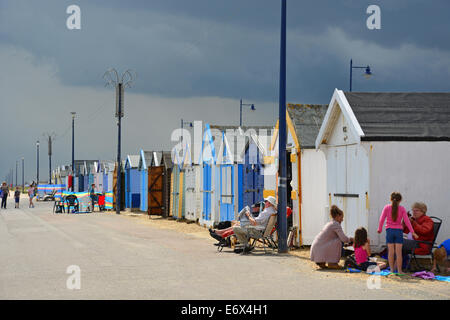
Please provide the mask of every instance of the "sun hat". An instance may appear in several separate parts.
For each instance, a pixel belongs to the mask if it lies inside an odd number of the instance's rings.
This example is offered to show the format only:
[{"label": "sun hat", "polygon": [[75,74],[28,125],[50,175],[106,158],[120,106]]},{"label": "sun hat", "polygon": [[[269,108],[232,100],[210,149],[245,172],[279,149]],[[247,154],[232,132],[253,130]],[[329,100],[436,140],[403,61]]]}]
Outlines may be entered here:
[{"label": "sun hat", "polygon": [[273,196],[269,196],[265,198],[264,199],[264,200],[269,202],[270,203],[274,206],[276,207],[277,205],[277,201],[275,197]]}]

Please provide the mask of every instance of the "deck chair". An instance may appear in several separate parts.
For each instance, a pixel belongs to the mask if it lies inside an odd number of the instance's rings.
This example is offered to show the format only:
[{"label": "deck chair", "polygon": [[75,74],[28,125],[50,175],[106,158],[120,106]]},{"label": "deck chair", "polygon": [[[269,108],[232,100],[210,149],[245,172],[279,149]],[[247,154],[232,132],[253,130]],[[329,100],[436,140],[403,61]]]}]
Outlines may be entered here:
[{"label": "deck chair", "polygon": [[253,232],[253,235],[250,241],[252,241],[251,246],[249,247],[254,248],[257,242],[259,241],[263,243],[264,252],[266,253],[266,244],[267,242],[267,247],[271,247],[273,251],[276,247],[276,245],[272,237],[273,233],[273,230],[276,224],[277,220],[277,214],[275,213],[270,216],[269,220],[265,229],[265,230],[261,231],[260,236],[256,237]]},{"label": "deck chair", "polygon": [[72,195],[67,195],[64,200],[64,205],[67,206],[67,212],[70,213],[70,208],[73,208],[74,212],[79,212],[79,209],[80,205],[77,196],[70,194]]},{"label": "deck chair", "polygon": [[[436,240],[443,220],[437,217],[431,216],[430,217],[433,221],[433,226],[434,236],[433,241],[423,241],[415,240],[416,245],[412,250],[410,254],[410,258],[406,269],[409,270],[411,269],[411,263],[413,260],[415,264],[418,269],[423,270],[422,266],[417,259],[419,258],[422,259],[430,259],[432,264],[433,258],[433,249],[437,248],[436,244]],[[419,246],[417,245],[421,243],[430,245],[429,246],[429,250],[428,254],[424,255],[416,255],[415,253],[415,249]]]},{"label": "deck chair", "polygon": [[55,201],[55,195],[57,191],[55,188],[50,194],[45,194],[42,199],[44,201]]}]

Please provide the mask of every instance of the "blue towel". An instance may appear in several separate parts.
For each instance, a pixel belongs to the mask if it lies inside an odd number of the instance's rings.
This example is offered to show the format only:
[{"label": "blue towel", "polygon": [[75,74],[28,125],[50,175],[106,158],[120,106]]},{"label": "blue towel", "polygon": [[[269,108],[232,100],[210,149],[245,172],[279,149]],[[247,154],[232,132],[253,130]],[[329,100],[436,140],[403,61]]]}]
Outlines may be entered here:
[{"label": "blue towel", "polygon": [[347,268],[347,270],[345,271],[352,273],[358,273],[362,272],[361,270],[353,268]]},{"label": "blue towel", "polygon": [[450,282],[450,276],[435,276],[435,278],[434,279],[439,281]]}]

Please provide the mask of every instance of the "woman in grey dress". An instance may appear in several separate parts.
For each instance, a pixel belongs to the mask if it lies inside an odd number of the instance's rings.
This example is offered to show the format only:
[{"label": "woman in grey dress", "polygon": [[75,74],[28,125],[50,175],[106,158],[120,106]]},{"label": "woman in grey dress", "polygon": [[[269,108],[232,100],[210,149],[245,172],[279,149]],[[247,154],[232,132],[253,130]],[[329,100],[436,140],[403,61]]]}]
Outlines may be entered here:
[{"label": "woman in grey dress", "polygon": [[353,242],[353,238],[345,236],[340,223],[343,222],[344,212],[334,205],[331,208],[330,213],[332,220],[326,224],[319,234],[315,238],[311,246],[310,259],[316,263],[321,268],[327,268],[339,269],[341,268],[338,263],[341,257],[342,249],[342,244]]}]

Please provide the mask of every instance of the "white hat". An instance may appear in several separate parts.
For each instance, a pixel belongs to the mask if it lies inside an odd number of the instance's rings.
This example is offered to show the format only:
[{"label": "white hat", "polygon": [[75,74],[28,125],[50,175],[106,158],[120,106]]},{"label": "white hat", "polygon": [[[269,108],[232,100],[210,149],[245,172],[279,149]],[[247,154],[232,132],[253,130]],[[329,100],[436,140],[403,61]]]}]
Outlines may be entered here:
[{"label": "white hat", "polygon": [[273,196],[268,196],[268,197],[263,200],[270,202],[268,203],[270,203],[274,206],[276,207],[277,205],[277,201],[275,197]]}]

